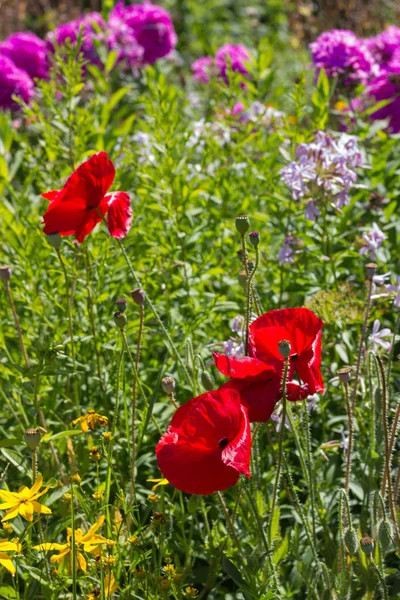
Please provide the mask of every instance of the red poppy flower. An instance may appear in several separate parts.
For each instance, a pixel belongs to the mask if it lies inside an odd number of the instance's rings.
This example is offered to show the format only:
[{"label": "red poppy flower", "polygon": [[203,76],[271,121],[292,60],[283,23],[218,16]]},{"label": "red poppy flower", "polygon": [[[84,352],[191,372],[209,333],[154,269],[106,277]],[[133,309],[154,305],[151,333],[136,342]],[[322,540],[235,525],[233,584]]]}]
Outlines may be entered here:
[{"label": "red poppy flower", "polygon": [[[287,340],[291,343],[290,365],[287,392],[288,399],[294,401],[306,398],[310,394],[325,391],[320,371],[321,353],[321,330],[324,323],[311,311],[304,308],[273,310],[261,316],[249,326],[249,357],[228,357],[214,352],[214,360],[217,367],[223,374],[231,378],[231,381],[221,386],[239,391],[243,403],[248,407],[249,420],[263,422],[269,419],[276,403],[281,397],[281,380],[284,361],[278,350],[278,341]],[[304,384],[299,385],[291,380],[295,372]]]},{"label": "red poppy flower", "polygon": [[222,388],[203,394],[190,400],[179,408],[174,415],[169,427],[157,445],[156,452],[159,467],[164,476],[178,489],[187,493],[205,495],[225,489],[237,483],[240,473],[250,476],[249,471],[251,444],[251,436],[247,410],[241,405],[239,396],[235,390]]},{"label": "red poppy flower", "polygon": [[44,216],[44,233],[48,235],[56,233],[65,236],[74,234],[80,244],[101,220],[103,216],[108,212],[108,228],[111,235],[117,238],[126,237],[132,222],[132,215],[129,194],[125,192],[118,192],[106,193],[114,181],[115,169],[106,152],[101,152],[92,156],[75,170],[64,185],[63,189],[51,191],[41,194],[51,202]]}]

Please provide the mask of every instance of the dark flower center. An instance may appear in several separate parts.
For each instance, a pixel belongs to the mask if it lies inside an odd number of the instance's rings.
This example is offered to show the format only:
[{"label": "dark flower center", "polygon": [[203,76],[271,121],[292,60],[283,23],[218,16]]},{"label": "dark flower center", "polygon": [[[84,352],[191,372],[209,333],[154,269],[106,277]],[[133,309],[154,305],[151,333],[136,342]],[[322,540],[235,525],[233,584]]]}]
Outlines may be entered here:
[{"label": "dark flower center", "polygon": [[298,359],[298,355],[299,354],[295,353],[290,356],[290,360],[294,361]]},{"label": "dark flower center", "polygon": [[223,437],[225,438],[220,439],[218,443],[220,449],[224,449],[229,443],[229,441],[227,437]]}]

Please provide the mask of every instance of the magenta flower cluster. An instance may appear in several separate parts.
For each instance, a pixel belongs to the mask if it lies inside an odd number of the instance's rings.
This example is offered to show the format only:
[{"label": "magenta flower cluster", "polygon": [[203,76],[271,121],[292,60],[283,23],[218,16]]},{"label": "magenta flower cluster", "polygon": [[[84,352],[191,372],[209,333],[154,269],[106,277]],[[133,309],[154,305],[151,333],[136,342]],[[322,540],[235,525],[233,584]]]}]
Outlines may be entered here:
[{"label": "magenta flower cluster", "polygon": [[48,78],[51,57],[57,46],[62,46],[68,43],[74,46],[81,35],[81,52],[86,62],[102,67],[102,63],[97,50],[100,43],[108,50],[115,50],[117,54],[117,64],[122,67],[138,69],[146,64],[151,64],[160,58],[168,55],[176,46],[177,38],[170,15],[165,9],[146,1],[142,4],[126,6],[120,1],[111,12],[107,23],[98,12],[92,12],[75,20],[59,26],[47,35],[44,41],[32,33],[17,33],[10,36],[0,44],[0,109],[15,109],[19,107],[12,97],[16,96],[28,104],[34,93],[34,80]]},{"label": "magenta flower cluster", "polygon": [[361,84],[365,86],[361,96],[352,101],[352,108],[356,110],[366,108],[382,101],[387,101],[386,105],[369,115],[372,120],[387,120],[387,130],[392,133],[400,132],[400,27],[392,26],[372,38],[358,38],[353,32],[345,30],[334,30],[322,34],[310,46],[313,62],[317,69],[317,74],[322,67],[330,78],[337,77],[340,84],[345,87],[354,86]]},{"label": "magenta flower cluster", "polygon": [[200,83],[207,84],[213,76],[221,79],[229,86],[229,71],[239,73],[247,78],[250,76],[248,68],[248,63],[250,60],[250,56],[249,52],[245,46],[241,45],[225,44],[218,49],[214,57],[210,56],[201,57],[192,63],[192,70],[194,79]]}]

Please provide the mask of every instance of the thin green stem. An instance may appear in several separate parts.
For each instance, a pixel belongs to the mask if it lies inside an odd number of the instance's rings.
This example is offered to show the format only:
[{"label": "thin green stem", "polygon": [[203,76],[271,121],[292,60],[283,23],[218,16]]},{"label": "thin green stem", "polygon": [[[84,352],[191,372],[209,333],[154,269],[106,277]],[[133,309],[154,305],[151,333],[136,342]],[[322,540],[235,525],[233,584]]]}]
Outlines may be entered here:
[{"label": "thin green stem", "polygon": [[26,365],[29,369],[30,364],[25,347],[22,331],[18,316],[12,295],[9,281],[5,281],[5,289],[6,293],[13,315],[14,320],[16,327],[20,345],[22,355]]},{"label": "thin green stem", "polygon": [[72,563],[71,567],[72,571],[73,600],[77,600],[77,580],[76,557],[75,529],[75,516],[74,493],[73,486],[71,483],[71,500],[70,504],[71,508],[71,555]]},{"label": "thin green stem", "polygon": [[304,402],[304,411],[306,448],[307,456],[308,474],[309,478],[310,500],[311,507],[312,529],[314,546],[316,547],[316,518],[315,495],[315,482],[313,464],[313,460],[311,444],[310,425],[309,412],[308,414],[307,402]]},{"label": "thin green stem", "polygon": [[250,274],[247,267],[246,295],[246,309],[245,320],[246,318],[245,327],[245,354],[247,357],[248,353],[249,330],[251,311],[251,304],[252,292],[254,292],[252,285],[252,281],[257,270],[259,263],[259,251],[257,246],[256,249],[256,257],[255,264],[253,269]]},{"label": "thin green stem", "polygon": [[349,386],[347,382],[343,382],[343,386],[344,388],[348,419],[348,444],[346,456],[346,462],[345,487],[346,495],[349,491],[350,480],[351,470],[352,453],[353,443],[353,432],[354,428],[353,423],[353,414],[352,407],[350,401],[349,390]]},{"label": "thin green stem", "polygon": [[86,247],[84,255],[86,278],[87,295],[88,309],[89,319],[93,340],[96,358],[97,373],[100,385],[101,391],[104,396],[105,392],[104,383],[102,377],[101,362],[100,353],[97,344],[97,338],[95,321],[94,314],[94,307],[92,290],[90,278],[90,259],[88,250]]},{"label": "thin green stem", "polygon": [[216,493],[219,501],[221,505],[223,511],[228,525],[228,529],[230,530],[232,537],[239,553],[241,553],[241,546],[240,541],[236,533],[233,522],[229,513],[229,512],[222,495],[221,492],[217,491]]},{"label": "thin green stem", "polygon": [[384,600],[389,600],[389,597],[387,588],[383,575],[378,567],[372,558],[370,560],[377,575],[379,579],[382,588]]},{"label": "thin green stem", "polygon": [[388,385],[390,385],[390,381],[393,362],[394,351],[397,334],[398,334],[400,326],[400,308],[398,308],[397,311],[397,316],[394,327],[391,347],[389,355],[388,367],[388,371],[387,376]]},{"label": "thin green stem", "polygon": [[[135,421],[136,417],[137,391],[137,382],[139,371],[140,354],[144,321],[144,306],[140,304],[139,311],[140,309],[139,322],[139,328],[137,340],[135,363],[135,371],[133,375],[132,394],[132,404],[131,427],[131,496],[132,502],[134,501],[135,487],[135,473],[136,451]],[[126,334],[124,334],[125,345],[127,346]]]},{"label": "thin green stem", "polygon": [[355,406],[358,386],[360,373],[361,363],[363,351],[367,329],[371,305],[372,287],[372,281],[367,280],[367,294],[365,308],[364,320],[359,344],[353,388],[351,400],[351,408],[353,415],[355,412]]},{"label": "thin green stem", "polygon": [[37,453],[36,449],[33,449],[32,452],[32,481],[34,484],[37,478]]}]

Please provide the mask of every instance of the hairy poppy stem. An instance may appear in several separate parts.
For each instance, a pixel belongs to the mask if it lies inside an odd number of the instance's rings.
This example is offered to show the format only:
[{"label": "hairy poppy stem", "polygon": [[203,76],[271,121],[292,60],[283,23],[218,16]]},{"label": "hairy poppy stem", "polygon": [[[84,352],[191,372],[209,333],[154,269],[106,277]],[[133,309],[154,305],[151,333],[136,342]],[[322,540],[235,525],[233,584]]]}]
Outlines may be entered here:
[{"label": "hairy poppy stem", "polygon": [[32,480],[33,484],[34,484],[37,478],[37,453],[36,449],[33,449],[32,452]]},{"label": "hairy poppy stem", "polygon": [[270,517],[269,536],[270,544],[272,541],[272,525],[276,506],[280,483],[283,455],[283,441],[287,410],[287,392],[286,388],[289,368],[289,355],[284,360],[284,366],[282,380],[282,407],[281,428],[279,434],[279,443],[278,458],[276,470],[275,484],[274,485],[271,509]]},{"label": "hairy poppy stem", "polygon": [[74,371],[73,378],[73,385],[75,401],[76,406],[79,411],[79,397],[77,377],[77,372],[76,359],[74,338],[73,325],[73,320],[71,302],[69,292],[69,280],[65,264],[59,249],[56,248],[56,252],[58,256],[64,275],[66,290],[67,309],[69,324],[69,332],[71,343],[71,356],[73,364]]},{"label": "hairy poppy stem", "polygon": [[[394,445],[396,441],[397,436],[397,432],[400,416],[400,402],[397,406],[396,411],[392,425],[390,441],[389,448],[390,461],[393,454]],[[384,497],[386,490],[386,479],[384,478],[382,485],[382,493]]]},{"label": "hairy poppy stem", "polygon": [[349,492],[350,478],[351,473],[352,451],[353,447],[354,427],[354,417],[352,407],[350,400],[349,390],[349,386],[348,382],[344,381],[342,383],[344,388],[347,411],[348,421],[348,446],[346,456],[345,490],[346,494]]},{"label": "hairy poppy stem", "polygon": [[247,271],[246,294],[246,308],[245,339],[245,355],[248,355],[249,329],[250,320],[251,312],[251,302],[252,294],[254,298],[254,290],[252,286],[252,280],[255,274],[259,264],[259,251],[257,246],[256,249],[256,258],[254,266],[250,274],[247,264]]},{"label": "hairy poppy stem", "polygon": [[241,552],[241,546],[240,541],[237,535],[231,518],[229,512],[222,495],[220,491],[217,491],[216,493],[220,503],[226,519],[228,526],[228,528],[231,532],[234,541],[236,545],[239,552],[240,554]]},{"label": "hairy poppy stem", "polygon": [[18,316],[13,299],[12,295],[9,281],[4,281],[6,294],[12,311],[18,335],[21,351],[25,362],[27,367],[29,367],[30,363],[27,355],[24,343],[22,331]]},{"label": "hairy poppy stem", "polygon": [[89,253],[87,247],[84,252],[84,257],[86,276],[87,297],[89,318],[90,325],[92,333],[95,352],[96,355],[97,373],[99,380],[101,391],[104,397],[105,391],[104,384],[101,371],[101,364],[100,353],[97,344],[97,340],[95,320],[94,314],[93,297],[92,290],[90,280],[90,260]]},{"label": "hairy poppy stem", "polygon": [[[382,359],[378,354],[376,357],[381,377],[382,393],[382,417],[384,434],[385,454],[384,479],[387,478],[387,492],[390,512],[393,523],[397,545],[400,550],[400,535],[395,505],[393,495],[391,471],[391,459],[389,437],[389,428],[387,415],[388,405],[387,379]],[[382,492],[382,497],[385,497]]]},{"label": "hairy poppy stem", "polygon": [[[132,393],[132,404],[131,427],[131,500],[134,501],[135,485],[134,487],[135,477],[136,447],[135,427],[137,396],[137,383],[139,371],[139,367],[141,346],[144,321],[144,306],[140,304],[139,309],[140,313],[139,318],[139,328],[137,340],[137,347],[135,361],[135,371],[133,376]],[[124,335],[125,346],[127,346],[125,333]]]},{"label": "hairy poppy stem", "polygon": [[352,393],[351,402],[351,410],[354,415],[357,391],[359,380],[362,356],[368,324],[369,317],[371,305],[371,300],[372,294],[373,284],[372,280],[367,280],[367,295],[366,299],[364,320],[360,339],[357,358],[355,375]]}]

